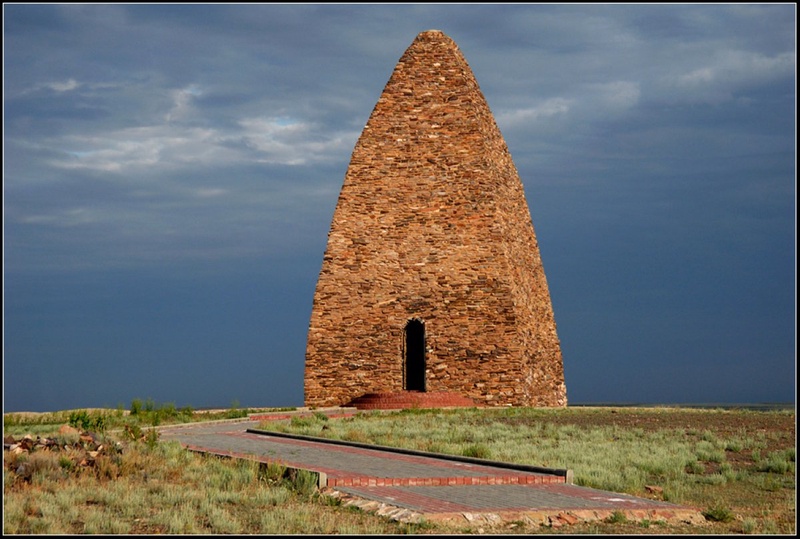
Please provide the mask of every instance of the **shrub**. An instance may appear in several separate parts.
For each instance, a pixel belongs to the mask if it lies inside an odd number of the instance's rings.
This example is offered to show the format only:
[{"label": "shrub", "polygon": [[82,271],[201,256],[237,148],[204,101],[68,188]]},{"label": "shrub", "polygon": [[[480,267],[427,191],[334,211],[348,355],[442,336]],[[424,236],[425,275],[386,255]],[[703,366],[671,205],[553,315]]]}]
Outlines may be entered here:
[{"label": "shrub", "polygon": [[794,471],[795,451],[793,448],[785,451],[778,451],[768,454],[765,459],[756,459],[755,470],[761,472],[765,472],[779,474],[783,474]]},{"label": "shrub", "polygon": [[136,441],[142,439],[142,432],[141,428],[137,423],[132,425],[126,425],[123,430],[124,439],[125,438],[132,441]]},{"label": "shrub", "polygon": [[790,467],[789,463],[778,458],[771,457],[756,464],[756,470],[760,472],[765,472],[779,474],[783,474],[789,471]]},{"label": "shrub", "polygon": [[710,521],[721,522],[728,522],[732,521],[735,517],[734,513],[729,509],[720,505],[716,505],[709,508],[702,512],[702,514],[706,519]]},{"label": "shrub", "polygon": [[744,446],[741,441],[737,440],[730,440],[726,442],[725,450],[736,453],[741,452]]},{"label": "shrub", "polygon": [[68,422],[70,426],[84,431],[90,429],[91,420],[88,413],[84,410],[79,411],[75,411],[70,413],[69,420]]},{"label": "shrub", "polygon": [[142,402],[141,400],[137,398],[132,400],[131,405],[130,411],[130,415],[135,416],[140,414],[142,410]]},{"label": "shrub", "polygon": [[145,436],[145,442],[148,448],[152,450],[154,449],[158,443],[159,434],[156,429],[150,429]]},{"label": "shrub", "polygon": [[247,417],[249,414],[249,410],[245,409],[231,408],[225,412],[224,417],[227,419],[235,419]]},{"label": "shrub", "polygon": [[302,469],[291,469],[288,478],[293,490],[300,495],[305,497],[309,497],[316,492],[318,484],[318,476],[316,473]]},{"label": "shrub", "polygon": [[283,480],[287,472],[287,468],[279,463],[271,462],[266,463],[261,463],[258,468],[257,477],[259,481],[263,481],[270,485],[273,485]]},{"label": "shrub", "polygon": [[628,520],[624,513],[620,511],[614,511],[611,516],[605,519],[606,522],[611,523],[624,523]]},{"label": "shrub", "polygon": [[312,417],[301,417],[295,416],[297,417],[292,417],[290,423],[292,427],[297,428],[305,428],[310,427],[316,423],[315,419]]},{"label": "shrub", "polygon": [[482,444],[471,444],[463,449],[462,454],[467,457],[481,458],[485,459],[490,458],[491,450],[486,446]]},{"label": "shrub", "polygon": [[727,476],[723,474],[710,474],[706,475],[701,475],[696,478],[697,483],[703,484],[714,485],[722,485],[728,482]]},{"label": "shrub", "polygon": [[148,397],[145,402],[144,405],[144,410],[147,412],[152,412],[156,409],[156,405],[155,401],[151,398]]},{"label": "shrub", "polygon": [[709,441],[703,440],[697,444],[696,452],[697,460],[709,462],[720,463],[724,461],[725,457],[724,451],[717,449],[717,447]]},{"label": "shrub", "polygon": [[66,471],[72,470],[75,466],[75,462],[67,455],[61,454],[58,460],[59,467]]},{"label": "shrub", "polygon": [[751,518],[742,520],[742,533],[749,534],[755,533],[757,527],[757,521]]},{"label": "shrub", "polygon": [[685,469],[686,473],[691,474],[701,474],[705,472],[705,466],[701,463],[695,460],[686,463]]}]

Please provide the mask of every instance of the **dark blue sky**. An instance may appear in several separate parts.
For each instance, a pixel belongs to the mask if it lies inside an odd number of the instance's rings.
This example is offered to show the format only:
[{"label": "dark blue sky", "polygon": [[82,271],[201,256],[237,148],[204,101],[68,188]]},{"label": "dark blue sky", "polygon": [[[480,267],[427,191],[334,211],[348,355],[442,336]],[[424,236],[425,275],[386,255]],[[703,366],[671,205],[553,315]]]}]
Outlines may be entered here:
[{"label": "dark blue sky", "polygon": [[632,5],[182,5],[4,5],[3,276],[3,410],[36,411],[124,405],[138,398],[196,407],[302,406],[304,350],[312,299],[334,207],[354,145],[397,61],[419,32],[439,28],[456,41],[468,61],[505,138],[523,181],[551,292],[571,403],[727,403],[794,402],[796,365],[796,8],[794,4]]}]

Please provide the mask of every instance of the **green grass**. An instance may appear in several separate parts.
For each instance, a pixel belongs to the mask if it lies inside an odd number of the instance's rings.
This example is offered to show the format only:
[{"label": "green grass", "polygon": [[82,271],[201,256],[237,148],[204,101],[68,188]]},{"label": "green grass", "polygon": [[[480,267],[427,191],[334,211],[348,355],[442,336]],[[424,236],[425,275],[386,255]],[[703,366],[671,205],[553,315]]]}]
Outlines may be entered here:
[{"label": "green grass", "polygon": [[[314,488],[316,478],[303,470],[290,477],[266,471],[263,464],[254,461],[209,457],[185,451],[175,442],[161,442],[151,447],[142,442],[129,443],[116,460],[104,469],[75,467],[68,469],[59,464],[59,455],[54,452],[39,452],[8,462],[4,472],[4,534],[271,534],[298,533],[329,534],[351,533],[361,535],[370,534],[404,533],[408,529],[406,525],[339,508],[323,501]],[[22,462],[34,463],[35,469],[28,482],[16,476],[14,470]]]},{"label": "green grass", "polygon": [[135,398],[127,411],[121,405],[114,409],[74,410],[36,414],[12,413],[4,414],[3,426],[5,434],[17,435],[28,434],[46,436],[56,433],[59,427],[66,424],[83,431],[99,432],[129,430],[139,432],[148,427],[213,420],[246,418],[252,413],[258,412],[295,410],[292,408],[240,408],[236,401],[227,409],[210,412],[195,410],[189,406],[178,408],[172,403],[157,403],[149,398],[145,400]]},{"label": "green grass", "polygon": [[[575,484],[645,497],[647,484],[663,488],[663,500],[705,509],[708,520],[728,526],[738,525],[735,519],[728,519],[726,511],[746,512],[765,505],[765,491],[775,494],[776,503],[791,502],[781,508],[783,520],[794,521],[795,448],[767,451],[774,444],[794,444],[793,432],[765,432],[759,428],[716,431],[693,427],[644,428],[609,424],[624,414],[635,420],[670,413],[670,410],[652,410],[542,409],[515,408],[478,410],[455,409],[360,413],[353,417],[322,422],[312,418],[297,421],[263,424],[261,428],[428,451],[573,470]],[[693,424],[703,424],[705,419],[721,418],[736,426],[738,418],[794,417],[794,412],[763,412],[712,410],[682,410]],[[767,524],[762,518],[758,531],[778,524]]]},{"label": "green grass", "polygon": [[554,468],[573,470],[576,484],[606,490],[636,494],[643,492],[646,484],[655,482],[676,493],[684,491],[676,484],[708,481],[704,473],[706,463],[722,463],[725,459],[725,442],[707,435],[699,440],[693,440],[673,431],[646,432],[641,429],[626,429],[613,426],[583,427],[572,425],[554,425],[538,418],[536,411],[524,427],[504,421],[510,416],[519,419],[521,411],[489,410],[480,413],[450,410],[425,413],[413,412],[413,421],[407,412],[360,414],[351,418],[323,422],[311,417],[280,424],[265,424],[264,428],[310,435],[321,435],[346,440],[482,458]]},{"label": "green grass", "polygon": [[[584,533],[635,534],[640,533],[793,534],[795,530],[795,467],[794,412],[729,412],[718,410],[625,409],[613,410],[598,408],[558,409],[511,408],[507,409],[416,410],[384,413],[364,413],[348,418],[329,418],[322,413],[261,425],[267,430],[279,430],[415,449],[573,470],[576,484],[647,497],[644,485],[661,486],[665,500],[696,507],[706,515],[707,526],[696,528],[658,521],[629,522],[621,513],[606,520],[558,529],[542,528],[518,520],[486,529],[501,533]],[[79,454],[67,450],[4,456],[4,532],[11,534],[325,534],[476,533],[483,527],[467,525],[453,527],[431,522],[404,525],[345,505],[316,491],[314,474],[290,471],[280,465],[205,456],[183,450],[177,443],[160,442],[152,424],[220,419],[241,414],[237,406],[210,415],[142,401],[125,410],[63,412],[29,418],[5,416],[5,435],[36,431],[54,434],[62,424],[102,427],[109,447],[120,447],[101,456],[94,467],[78,465]],[[671,414],[680,416],[679,421],[652,427]],[[76,441],[77,434],[60,434],[63,444]]]}]

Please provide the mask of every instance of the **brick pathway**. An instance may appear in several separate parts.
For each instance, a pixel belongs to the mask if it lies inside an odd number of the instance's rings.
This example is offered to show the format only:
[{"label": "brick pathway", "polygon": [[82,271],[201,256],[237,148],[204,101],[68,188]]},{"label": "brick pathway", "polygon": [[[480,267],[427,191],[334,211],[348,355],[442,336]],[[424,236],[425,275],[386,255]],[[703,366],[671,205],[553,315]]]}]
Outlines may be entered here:
[{"label": "brick pathway", "polygon": [[377,450],[364,445],[257,431],[259,421],[248,420],[193,424],[160,428],[161,440],[177,440],[188,449],[206,453],[278,463],[291,468],[310,470],[320,474],[320,486],[329,494],[343,498],[345,502],[401,520],[466,520],[528,519],[548,526],[605,518],[620,511],[632,520],[680,520],[697,523],[704,519],[696,510],[667,503],[568,484],[564,471],[499,463],[484,464],[480,459],[446,458],[427,453],[398,450]]}]

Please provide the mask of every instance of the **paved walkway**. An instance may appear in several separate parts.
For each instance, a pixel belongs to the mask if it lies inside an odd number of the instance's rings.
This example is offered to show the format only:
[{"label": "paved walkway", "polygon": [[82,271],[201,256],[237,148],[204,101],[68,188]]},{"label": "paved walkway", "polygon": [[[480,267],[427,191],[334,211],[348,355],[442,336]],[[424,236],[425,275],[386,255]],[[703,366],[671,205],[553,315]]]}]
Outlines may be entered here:
[{"label": "paved walkway", "polygon": [[696,510],[661,501],[651,500],[569,484],[571,477],[565,470],[557,470],[386,448],[377,450],[371,446],[257,430],[261,421],[248,420],[190,424],[159,429],[162,440],[177,440],[188,449],[205,453],[279,463],[289,468],[309,470],[319,474],[319,486],[328,494],[342,498],[344,502],[402,521],[433,520],[469,521],[530,520],[545,525],[571,524],[581,520],[601,520],[619,511],[631,520],[704,522],[703,517]]}]

